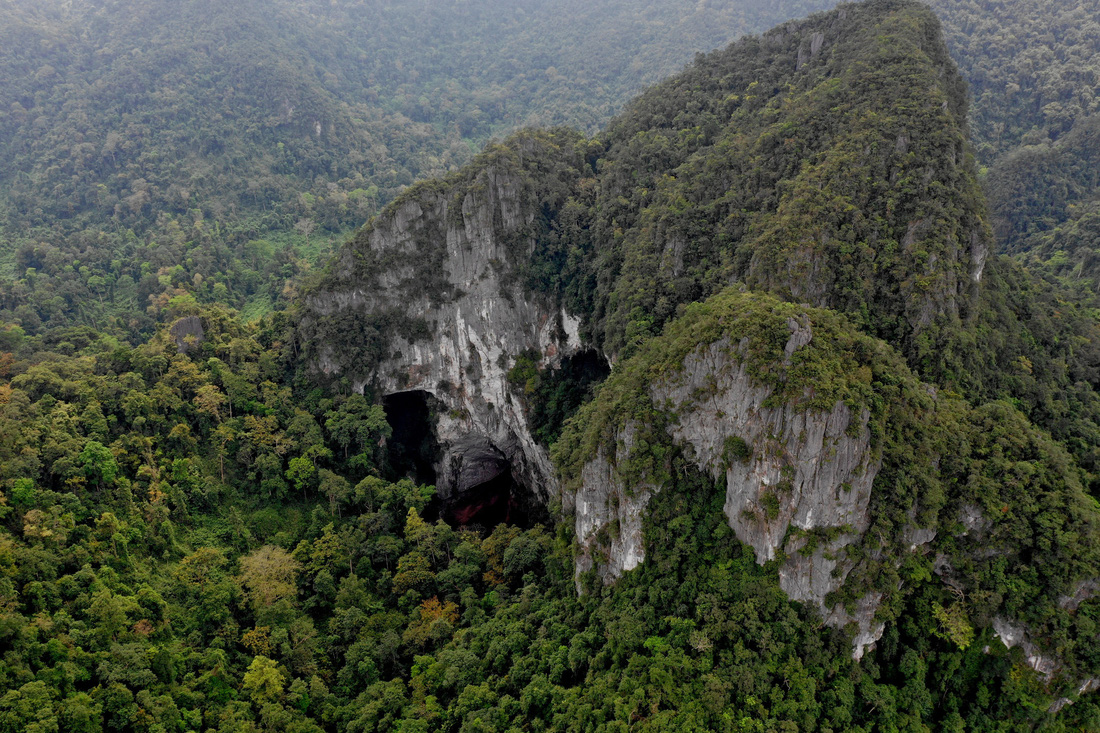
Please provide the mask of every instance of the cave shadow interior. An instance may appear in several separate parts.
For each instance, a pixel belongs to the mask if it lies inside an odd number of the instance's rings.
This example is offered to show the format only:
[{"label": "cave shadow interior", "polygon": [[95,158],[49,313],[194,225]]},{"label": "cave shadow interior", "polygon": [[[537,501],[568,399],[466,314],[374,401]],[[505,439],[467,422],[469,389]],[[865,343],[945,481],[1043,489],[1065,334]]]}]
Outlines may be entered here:
[{"label": "cave shadow interior", "polygon": [[[436,497],[425,509],[424,518],[430,522],[440,518],[455,526],[490,531],[501,523],[527,528],[548,521],[549,517],[528,487],[517,481],[507,460],[500,454],[501,470],[495,476],[445,501]],[[425,390],[412,390],[390,394],[383,398],[383,404],[392,433],[387,445],[390,476],[392,480],[411,478],[419,484],[436,484],[438,477],[435,468],[441,449],[435,434],[433,412],[441,407],[437,400]]]},{"label": "cave shadow interior", "polygon": [[428,392],[421,390],[412,390],[385,395],[383,405],[392,433],[387,443],[390,478],[397,480],[410,477],[418,484],[435,484],[437,480],[434,462],[439,450],[433,427],[432,412],[430,402],[435,400]]}]

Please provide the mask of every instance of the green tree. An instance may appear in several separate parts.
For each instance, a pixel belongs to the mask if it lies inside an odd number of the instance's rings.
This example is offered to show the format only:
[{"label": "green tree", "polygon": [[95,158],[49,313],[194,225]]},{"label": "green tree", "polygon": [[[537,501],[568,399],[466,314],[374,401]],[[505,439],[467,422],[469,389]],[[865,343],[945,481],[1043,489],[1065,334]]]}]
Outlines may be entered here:
[{"label": "green tree", "polygon": [[283,695],[286,679],[280,671],[276,662],[264,656],[256,656],[250,664],[243,678],[241,688],[258,707],[267,703],[279,700]]},{"label": "green tree", "polygon": [[59,729],[59,722],[54,704],[55,693],[42,680],[25,683],[20,688],[7,691],[0,700],[0,731],[7,733],[57,733]]},{"label": "green tree", "polygon": [[392,432],[383,409],[380,405],[371,405],[363,395],[356,393],[348,397],[336,409],[326,413],[325,427],[344,450],[344,458],[348,458],[350,445],[354,445],[365,452],[371,449],[381,439],[389,438]]},{"label": "green tree", "polygon": [[101,488],[113,486],[118,477],[120,469],[114,456],[108,448],[96,440],[89,440],[81,452],[78,459],[86,477]]}]

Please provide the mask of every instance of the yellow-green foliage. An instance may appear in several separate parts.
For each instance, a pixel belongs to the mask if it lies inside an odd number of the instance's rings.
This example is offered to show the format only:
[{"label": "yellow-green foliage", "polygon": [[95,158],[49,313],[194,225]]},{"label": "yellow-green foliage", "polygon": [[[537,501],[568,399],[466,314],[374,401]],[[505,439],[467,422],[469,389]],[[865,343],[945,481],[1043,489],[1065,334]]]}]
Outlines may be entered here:
[{"label": "yellow-green foliage", "polygon": [[[800,410],[830,410],[839,401],[845,401],[856,413],[865,408],[872,413],[872,430],[876,443],[881,437],[885,404],[875,393],[872,382],[876,372],[899,371],[902,380],[914,381],[898,358],[882,343],[859,333],[838,313],[786,303],[771,296],[731,288],[705,301],[687,306],[683,316],[668,324],[663,334],[644,343],[633,357],[620,364],[599,390],[596,399],[581,409],[554,448],[554,456],[568,487],[575,487],[584,463],[594,458],[601,445],[610,458],[615,455],[615,441],[625,426],[632,422],[645,440],[637,440],[629,465],[621,466],[635,478],[661,483],[668,434],[653,427],[676,419],[675,410],[691,407],[654,405],[650,396],[650,384],[675,378],[688,355],[720,341],[728,342],[727,354],[731,365],[744,364],[748,374],[760,385],[770,388],[769,405],[791,404]],[[792,333],[788,321],[794,319],[810,323],[813,339],[787,359],[784,349]]]},{"label": "yellow-green foliage", "polygon": [[974,640],[974,630],[967,616],[965,606],[961,603],[955,603],[945,608],[938,603],[932,603],[933,616],[939,624],[938,634],[943,638],[954,643],[961,650],[966,650]]}]

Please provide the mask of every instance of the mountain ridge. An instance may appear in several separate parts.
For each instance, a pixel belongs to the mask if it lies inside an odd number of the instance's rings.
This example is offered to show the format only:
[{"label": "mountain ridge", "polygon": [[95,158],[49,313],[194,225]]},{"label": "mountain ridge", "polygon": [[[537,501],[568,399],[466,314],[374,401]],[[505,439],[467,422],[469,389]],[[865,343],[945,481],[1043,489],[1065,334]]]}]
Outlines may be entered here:
[{"label": "mountain ridge", "polygon": [[[988,219],[966,136],[966,99],[929,10],[915,3],[880,0],[793,22],[705,57],[628,108],[606,132],[528,129],[487,147],[470,165],[396,194],[299,294],[293,257],[208,214],[163,225],[164,237],[89,232],[64,246],[46,237],[17,252],[22,275],[0,304],[26,327],[0,325],[0,730],[354,733],[517,731],[655,731],[1100,730],[1100,395],[1100,335],[1093,299],[1044,270],[989,252]],[[239,241],[253,271],[276,266],[293,308],[244,324],[204,275],[240,263]],[[438,50],[397,69],[400,54],[379,53],[370,68],[404,74],[382,111],[413,119],[459,93],[433,94]],[[94,325],[97,303],[83,302],[78,284],[152,305],[139,345],[70,320],[74,302]],[[478,84],[516,78],[477,97],[477,106],[517,90],[547,88],[546,105],[571,81],[532,45],[515,68],[479,68]],[[336,23],[401,6],[306,0],[296,5]],[[336,34],[323,66],[358,95],[371,93],[348,79]],[[442,11],[414,30],[463,40]],[[94,257],[115,257],[141,277],[112,281]],[[539,4],[522,0],[491,21],[522,24]],[[643,35],[666,6],[636,2],[641,18]],[[477,12],[488,5],[416,3],[405,7]],[[617,70],[645,58],[617,52],[605,58]],[[599,11],[568,1],[583,24]],[[323,236],[303,225],[300,245]],[[120,63],[141,64],[124,43]],[[314,177],[310,196],[331,196]]]},{"label": "mountain ridge", "polygon": [[[487,426],[502,400],[514,417],[510,434],[539,451],[515,405],[531,402],[531,390],[508,385],[508,371],[530,358],[547,375],[583,346],[598,350],[615,368],[554,446],[559,477],[513,469],[520,485],[537,483],[545,501],[575,513],[579,584],[590,569],[609,582],[643,562],[646,505],[663,490],[697,481],[671,468],[697,460],[694,470],[713,471],[725,430],[753,456],[745,473],[725,468],[727,520],[739,539],[757,548],[758,562],[781,559],[780,585],[840,626],[857,621],[856,656],[880,638],[908,591],[900,569],[943,555],[935,575],[970,588],[953,574],[955,566],[981,566],[963,547],[988,532],[1036,532],[1029,518],[984,525],[995,500],[979,454],[1016,451],[1050,482],[1031,489],[1075,510],[1070,520],[1083,537],[1095,537],[1096,520],[1073,462],[993,392],[952,395],[959,385],[992,377],[996,369],[966,356],[968,344],[999,327],[987,304],[1008,294],[1001,278],[982,284],[993,238],[967,141],[965,87],[948,56],[935,15],[918,3],[875,0],[792,22],[699,59],[689,70],[644,94],[594,140],[561,132],[523,132],[487,152],[455,178],[416,186],[363,230],[306,298],[300,338],[315,370],[320,348],[325,372],[382,395],[411,388],[431,394],[450,415],[482,414],[464,425],[486,454],[508,450]],[[889,342],[905,360],[852,365],[864,391],[883,391],[897,403],[874,402],[875,421],[848,397],[817,404],[809,398],[840,377],[835,362],[822,362],[781,396],[753,396],[751,382],[720,381],[745,358],[739,349],[754,341],[730,325],[726,343],[713,334],[688,346],[719,351],[664,364],[671,339],[713,301],[734,309],[739,289],[841,313],[847,328]],[[1004,612],[1012,625],[1027,615],[1036,636],[1061,597],[1100,568],[1059,541],[1048,547],[1049,576],[1026,604],[975,604],[985,629]],[[511,343],[508,318],[497,324],[490,313],[533,304],[578,319],[582,343],[563,334],[506,352],[486,345]],[[370,322],[377,307],[419,319],[419,331],[382,334],[373,360],[348,355],[350,339],[337,323]],[[482,237],[500,256],[460,283],[446,279],[466,259],[452,231],[459,209],[468,230],[472,219],[493,223]],[[701,417],[692,403],[663,381],[696,357],[716,370],[688,381],[720,405]],[[989,447],[971,426],[993,416],[1018,426],[1030,449],[1000,441]],[[463,366],[437,382],[431,347],[459,332],[468,350],[452,361]],[[825,316],[792,310],[781,325],[778,346]],[[469,297],[482,304],[454,326],[436,315]],[[429,292],[386,293],[387,283],[435,282]],[[758,371],[780,370],[804,344],[797,343]],[[825,453],[804,445],[800,436],[827,436]],[[497,180],[513,181],[508,197],[486,193]],[[1005,593],[989,589],[982,565],[973,592]],[[851,465],[833,466],[828,452],[855,456]],[[768,463],[763,457],[777,452],[802,461]],[[937,415],[925,436],[916,414]],[[774,417],[754,417],[762,405],[781,408]],[[791,529],[827,540],[786,539]],[[1083,439],[1090,425],[1080,422],[1067,430]],[[958,517],[981,516],[973,533]],[[844,501],[839,484],[862,487]],[[439,464],[454,465],[451,448],[444,448]],[[864,438],[842,447],[849,428]],[[1066,579],[1071,557],[1083,563]],[[854,346],[860,354],[888,347]],[[464,450],[446,426],[453,450]],[[982,486],[973,496],[955,487]]]}]

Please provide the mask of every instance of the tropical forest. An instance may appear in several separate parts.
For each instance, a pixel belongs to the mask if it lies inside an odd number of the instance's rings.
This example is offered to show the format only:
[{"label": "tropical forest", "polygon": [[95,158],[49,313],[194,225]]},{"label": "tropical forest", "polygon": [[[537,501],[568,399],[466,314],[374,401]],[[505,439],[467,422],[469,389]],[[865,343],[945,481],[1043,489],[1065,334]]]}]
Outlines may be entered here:
[{"label": "tropical forest", "polygon": [[0,733],[538,733],[1059,732],[1100,730],[1100,4],[1095,0],[648,0],[235,0],[5,0],[0,14]]}]

